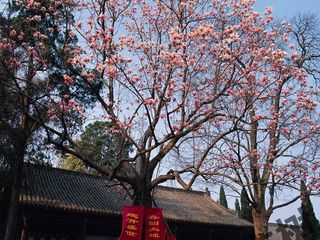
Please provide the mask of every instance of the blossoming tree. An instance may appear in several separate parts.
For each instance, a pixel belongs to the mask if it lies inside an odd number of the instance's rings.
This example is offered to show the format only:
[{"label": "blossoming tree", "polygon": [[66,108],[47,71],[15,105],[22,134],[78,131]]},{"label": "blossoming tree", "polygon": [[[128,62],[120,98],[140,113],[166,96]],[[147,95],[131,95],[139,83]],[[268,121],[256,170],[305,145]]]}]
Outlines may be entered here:
[{"label": "blossoming tree", "polygon": [[16,239],[18,223],[18,205],[20,190],[22,185],[24,160],[28,157],[35,156],[33,149],[37,150],[43,146],[41,142],[41,134],[38,134],[40,125],[38,121],[41,117],[43,123],[47,123],[48,119],[47,114],[48,105],[47,104],[48,95],[52,90],[56,93],[68,92],[64,85],[59,83],[53,73],[60,76],[60,71],[63,71],[63,65],[59,69],[52,67],[59,65],[54,63],[56,59],[55,56],[56,48],[63,47],[64,34],[59,32],[58,28],[67,22],[67,18],[73,18],[61,5],[47,1],[40,2],[1,1],[0,28],[0,94],[1,102],[0,119],[1,151],[1,161],[7,164],[12,172],[10,180],[11,186],[10,206],[9,208],[5,233],[5,239]]},{"label": "blossoming tree", "polygon": [[[210,139],[211,132],[209,128],[197,135],[191,140],[196,143],[197,147],[193,149],[194,161],[188,161],[192,177],[188,181],[178,178],[184,188],[190,188],[199,175],[215,181],[223,181],[236,191],[244,190],[253,210],[252,212],[256,239],[268,239],[268,221],[274,210],[289,205],[300,198],[300,182],[305,180],[308,184],[308,191],[317,194],[320,190],[319,151],[320,123],[318,103],[319,93],[317,84],[319,77],[319,58],[318,31],[314,16],[299,16],[295,18],[292,25],[286,31],[279,35],[278,28],[270,31],[267,37],[260,33],[252,36],[257,46],[256,54],[249,56],[246,63],[242,59],[237,60],[245,72],[247,68],[254,69],[243,83],[237,86],[234,95],[238,97],[234,103],[229,103],[229,110],[242,114],[244,108],[249,108],[237,125],[237,130],[225,137],[216,146],[209,146],[205,143]],[[282,191],[291,191],[293,195],[285,199],[281,199]],[[279,46],[278,50],[268,50],[262,45],[268,41],[268,46]],[[272,51],[271,56],[265,53]],[[276,64],[270,66],[267,62]],[[182,153],[180,158],[185,158]],[[291,41],[287,38],[291,36]]]},{"label": "blossoming tree", "polygon": [[[63,45],[55,48],[54,59],[41,51],[44,47],[41,40],[37,46],[28,46],[26,53],[30,57],[30,61],[37,66],[45,66],[50,62],[53,69],[62,66],[64,70],[55,74],[62,88],[68,91],[64,94],[58,94],[57,88],[50,88],[50,81],[44,98],[31,99],[34,114],[43,103],[48,107],[48,116],[54,123],[46,124],[42,115],[28,116],[43,127],[47,133],[49,141],[68,153],[75,155],[90,166],[101,172],[126,183],[132,186],[134,205],[151,206],[152,188],[189,170],[190,163],[180,168],[173,168],[166,173],[156,176],[154,172],[159,163],[168,165],[170,152],[181,149],[192,137],[210,133],[210,137],[200,144],[199,149],[204,145],[205,152],[199,162],[200,167],[207,158],[209,153],[227,137],[233,138],[240,130],[255,132],[256,120],[266,120],[266,126],[275,126],[273,122],[277,109],[268,109],[263,103],[268,102],[273,93],[290,77],[298,80],[298,84],[305,85],[305,73],[299,67],[285,64],[286,52],[279,47],[281,43],[286,44],[289,27],[285,24],[279,28],[271,27],[272,19],[270,8],[261,16],[253,10],[254,0],[214,0],[210,1],[192,0],[158,0],[154,1],[136,0],[50,1],[50,7],[43,5],[43,1],[29,0],[21,0],[17,3],[24,9],[53,11],[46,14],[39,14],[33,17],[32,21],[40,21],[50,16],[60,17],[57,9],[73,10],[76,21],[68,20],[59,28],[47,29],[64,34]],[[87,115],[81,101],[77,98],[80,93],[83,100],[96,101],[101,113],[100,117],[113,123],[105,130],[119,135],[123,140],[123,146],[132,145],[134,150],[130,157],[119,157],[118,161],[109,167],[101,166],[92,161],[75,141],[77,131]],[[15,32],[14,36],[22,36],[20,42],[13,38],[8,39],[0,46],[6,48],[17,44],[23,46],[23,32]],[[49,35],[37,31],[33,36],[38,39],[50,39]],[[18,68],[24,63],[11,59],[4,64],[12,64]],[[44,77],[34,67],[31,77]],[[249,155],[255,158],[254,149],[250,149]],[[305,108],[305,102],[300,100],[301,108]],[[270,118],[264,110],[273,113]],[[120,147],[118,156],[124,156]],[[310,102],[307,106],[314,106]]]}]

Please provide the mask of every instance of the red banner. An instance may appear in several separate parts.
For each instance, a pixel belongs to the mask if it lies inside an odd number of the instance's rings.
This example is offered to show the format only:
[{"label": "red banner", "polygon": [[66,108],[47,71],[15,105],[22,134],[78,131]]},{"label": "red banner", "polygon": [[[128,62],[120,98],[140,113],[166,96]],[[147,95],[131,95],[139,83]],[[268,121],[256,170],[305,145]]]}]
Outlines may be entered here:
[{"label": "red banner", "polygon": [[163,222],[162,209],[156,208],[145,208],[145,240],[165,240],[165,227]]},{"label": "red banner", "polygon": [[118,240],[141,240],[142,238],[142,230],[144,218],[144,207],[134,206],[124,206],[123,209],[122,229],[122,233]]},{"label": "red banner", "polygon": [[125,206],[123,208],[122,233],[118,240],[141,240],[144,228],[144,232],[145,240],[176,240],[176,238],[172,235],[167,227],[164,223],[164,221],[162,213],[162,209],[158,208],[147,208],[136,206]]},{"label": "red banner", "polygon": [[176,240],[176,238],[169,230],[167,226],[166,225],[165,232],[165,240]]}]

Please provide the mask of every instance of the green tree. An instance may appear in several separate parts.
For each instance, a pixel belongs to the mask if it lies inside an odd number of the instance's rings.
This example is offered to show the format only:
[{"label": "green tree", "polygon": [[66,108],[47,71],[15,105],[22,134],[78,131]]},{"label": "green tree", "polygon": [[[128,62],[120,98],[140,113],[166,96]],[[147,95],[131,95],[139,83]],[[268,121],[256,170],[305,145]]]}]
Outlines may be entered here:
[{"label": "green tree", "polygon": [[79,172],[87,172],[87,168],[85,164],[84,164],[82,160],[81,160],[75,156],[68,154],[66,154],[66,155],[60,158],[58,165],[59,168],[62,168],[68,170]]},{"label": "green tree", "polygon": [[240,218],[244,219],[248,221],[253,222],[252,211],[252,207],[249,202],[247,194],[244,188],[243,188],[241,192],[240,200],[241,204]]},{"label": "green tree", "polygon": [[219,199],[219,203],[223,206],[228,209],[228,205],[225,193],[223,186],[222,184],[220,187]]},{"label": "green tree", "polygon": [[240,205],[238,198],[237,198],[235,202],[235,208],[236,214],[239,218],[240,214],[240,210],[241,212]]},{"label": "green tree", "polygon": [[[109,130],[112,125],[110,122],[96,121],[86,127],[84,132],[80,136],[79,142],[77,140],[77,145],[85,155],[92,159],[92,161],[102,166],[111,167],[115,167],[118,159],[128,157],[129,154],[132,148],[125,139],[123,139],[120,135],[112,134]],[[70,170],[82,172],[90,172],[94,174],[95,170],[86,166],[80,159],[72,155],[68,154],[61,158],[59,163],[59,167]]]},{"label": "green tree", "polygon": [[320,240],[320,226],[319,222],[315,216],[312,203],[310,199],[310,195],[309,195],[304,182],[302,180],[301,185],[301,190],[302,202],[301,206],[302,212],[302,228],[303,232],[302,235],[304,240]]},{"label": "green tree", "polygon": [[[31,6],[27,8],[19,5],[18,1],[8,0],[6,5],[3,1],[3,8],[0,14],[0,98],[1,105],[0,110],[0,163],[6,165],[12,173],[10,181],[11,191],[10,201],[5,232],[5,240],[16,239],[18,213],[18,200],[22,185],[23,165],[25,160],[34,159],[37,163],[41,156],[37,154],[39,149],[44,144],[39,122],[46,122],[50,120],[47,115],[49,98],[48,93],[54,90],[56,99],[59,94],[65,95],[65,88],[56,80],[57,73],[65,70],[60,65],[55,51],[72,42],[64,38],[65,34],[58,31],[63,24],[72,20],[66,8],[57,8],[49,1],[41,1],[38,10]],[[54,9],[59,14],[52,14]],[[47,59],[42,63],[40,59]]]}]

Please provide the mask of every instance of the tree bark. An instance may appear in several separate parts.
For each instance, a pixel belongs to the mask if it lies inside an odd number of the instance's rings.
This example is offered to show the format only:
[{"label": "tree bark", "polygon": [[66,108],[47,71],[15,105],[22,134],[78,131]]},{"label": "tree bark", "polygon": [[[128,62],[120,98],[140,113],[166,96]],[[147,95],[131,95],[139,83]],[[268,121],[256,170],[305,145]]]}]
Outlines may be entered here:
[{"label": "tree bark", "polygon": [[268,238],[268,225],[269,217],[266,210],[263,209],[263,210],[253,208],[252,212],[254,225],[255,239],[256,240],[267,240]]},{"label": "tree bark", "polygon": [[140,182],[134,189],[134,196],[133,205],[137,206],[152,207],[152,198],[151,193],[150,184],[149,184],[145,182]]},{"label": "tree bark", "polygon": [[[7,220],[5,234],[5,239],[3,240],[15,240],[17,236],[16,237],[18,223],[19,203],[19,197],[21,189],[22,175],[22,166],[18,166],[17,169],[16,174],[12,188],[10,201],[10,205]],[[22,164],[17,164],[20,165]]]},{"label": "tree bark", "polygon": [[23,164],[25,149],[25,141],[21,141],[20,143],[23,142],[19,147],[19,149],[17,153],[17,160],[15,164],[15,169],[14,174],[15,174],[12,186],[10,201],[10,205],[6,224],[5,235],[4,240],[16,240],[18,236],[17,235],[19,223],[18,221],[19,209],[19,197],[21,190],[22,186],[23,172]]}]

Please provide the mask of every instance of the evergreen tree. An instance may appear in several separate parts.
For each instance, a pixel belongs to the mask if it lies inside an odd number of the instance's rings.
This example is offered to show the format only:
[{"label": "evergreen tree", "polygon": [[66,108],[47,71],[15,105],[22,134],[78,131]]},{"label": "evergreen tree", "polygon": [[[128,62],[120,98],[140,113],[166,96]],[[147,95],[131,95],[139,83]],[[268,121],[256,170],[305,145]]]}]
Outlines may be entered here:
[{"label": "evergreen tree", "polygon": [[[80,136],[80,138],[77,142],[78,147],[88,156],[95,162],[102,166],[115,166],[118,158],[127,157],[132,150],[132,146],[127,143],[122,137],[112,133],[109,131],[112,126],[110,122],[97,121],[93,123],[88,125],[85,130]],[[70,170],[81,172],[86,172],[95,173],[94,169],[89,169],[80,159],[72,155],[68,154],[61,158],[59,163],[59,167]]]},{"label": "evergreen tree", "polygon": [[249,203],[247,194],[244,188],[243,188],[241,192],[241,196],[240,199],[241,205],[240,218],[244,219],[248,221],[253,222],[252,211],[252,207]]},{"label": "evergreen tree", "polygon": [[224,185],[221,185],[220,190],[219,199],[219,203],[223,206],[228,209],[228,205],[225,193],[223,186]]},{"label": "evergreen tree", "polygon": [[302,228],[303,232],[302,235],[304,240],[320,240],[320,225],[318,220],[316,219],[312,204],[310,198],[310,197],[306,189],[305,183],[302,180],[301,185],[302,205],[301,204],[302,212]]},{"label": "evergreen tree", "polygon": [[[56,76],[66,70],[58,62],[56,51],[67,44],[71,46],[72,43],[64,32],[59,32],[61,26],[73,21],[68,9],[60,7],[56,9],[52,1],[33,1],[39,8],[30,7],[24,7],[18,1],[8,0],[3,2],[5,6],[0,13],[0,98],[1,105],[0,110],[0,163],[10,170],[10,179],[6,179],[8,185],[11,189],[9,206],[4,233],[4,240],[16,239],[18,230],[19,197],[22,186],[23,174],[23,165],[25,160],[36,162],[41,162],[41,155],[38,150],[45,145],[39,123],[50,121],[47,114],[50,107],[48,94],[52,92],[56,100],[60,92],[63,97],[67,92]],[[54,9],[56,14],[52,14]]]},{"label": "evergreen tree", "polygon": [[236,214],[239,218],[240,214],[240,210],[241,212],[239,201],[237,198],[235,202],[235,208]]}]

